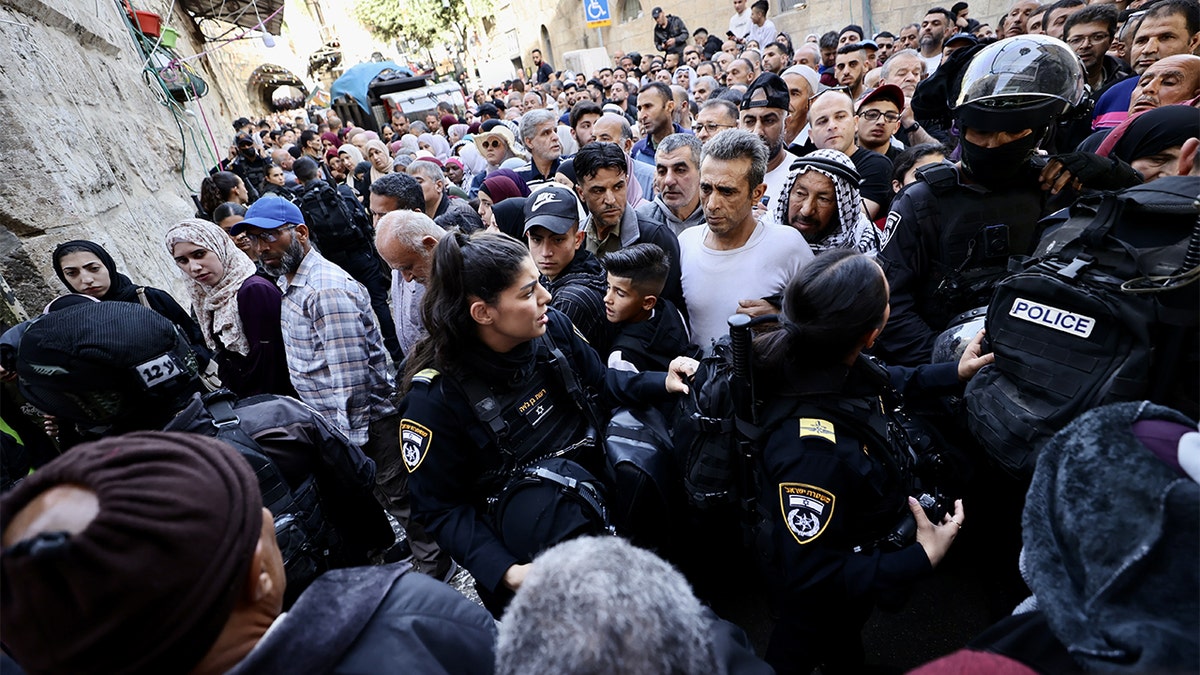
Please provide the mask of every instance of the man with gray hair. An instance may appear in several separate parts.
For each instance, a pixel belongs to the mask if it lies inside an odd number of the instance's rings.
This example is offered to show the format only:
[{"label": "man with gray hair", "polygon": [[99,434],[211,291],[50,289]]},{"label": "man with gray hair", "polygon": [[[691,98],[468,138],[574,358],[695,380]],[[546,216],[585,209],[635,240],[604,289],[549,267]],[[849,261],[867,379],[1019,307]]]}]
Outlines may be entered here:
[{"label": "man with gray hair", "polygon": [[911,100],[919,83],[926,77],[926,65],[919,52],[913,49],[904,49],[893,53],[883,65],[879,85],[892,84],[898,87],[904,92],[906,103],[901,112],[900,127],[894,136],[907,147],[923,143],[940,142],[917,123],[912,111]]},{"label": "man with gray hair", "polygon": [[712,92],[720,86],[716,79],[710,76],[702,76],[697,78],[692,87],[692,96],[698,106],[703,105],[708,99]]},{"label": "man with gray hair", "polygon": [[699,171],[702,143],[696,136],[689,134],[672,134],[663,140],[656,150],[655,163],[655,191],[657,195],[653,201],[645,202],[636,208],[638,218],[664,224],[677,235],[686,229],[704,223],[704,213],[700,205],[699,182]]},{"label": "man with gray hair", "polygon": [[711,673],[770,673],[770,668],[754,655],[742,630],[718,618],[696,598],[684,576],[664,560],[617,537],[581,537],[554,546],[538,556],[499,625],[495,674],[500,675],[535,673],[608,673],[612,675],[707,675]]},{"label": "man with gray hair", "polygon": [[416,343],[426,335],[421,316],[421,307],[432,259],[432,250],[446,232],[426,215],[418,211],[398,210],[384,215],[377,224],[375,244],[380,255],[403,283],[392,283],[393,318],[401,346],[407,355]]},{"label": "man with gray hair", "polygon": [[763,181],[767,166],[767,148],[755,133],[730,128],[714,136],[703,147],[700,176],[700,195],[706,223],[702,226],[685,229],[679,239],[683,294],[689,312],[693,340],[709,353],[712,347],[712,341],[728,332],[727,319],[734,312],[755,315],[778,312],[765,298],[779,294],[799,269],[814,257],[811,249],[797,229],[774,223],[759,223],[754,216],[754,208],[767,189]]},{"label": "man with gray hair", "polygon": [[555,176],[559,169],[562,146],[557,131],[558,122],[555,114],[545,108],[537,108],[525,113],[520,120],[520,141],[529,150],[531,157],[530,162],[515,171],[523,179],[532,192],[555,182]]},{"label": "man with gray hair", "polygon": [[442,215],[451,210],[472,210],[465,200],[454,197],[446,192],[446,178],[441,167],[429,158],[419,158],[408,166],[406,173],[410,176],[420,185],[425,203],[424,213],[432,219]]}]

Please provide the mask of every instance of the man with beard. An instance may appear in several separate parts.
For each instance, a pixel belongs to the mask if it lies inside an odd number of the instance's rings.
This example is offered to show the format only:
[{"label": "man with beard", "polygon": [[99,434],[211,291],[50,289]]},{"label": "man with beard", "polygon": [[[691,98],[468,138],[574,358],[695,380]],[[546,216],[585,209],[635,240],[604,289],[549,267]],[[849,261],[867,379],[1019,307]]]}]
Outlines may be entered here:
[{"label": "man with beard", "polygon": [[229,170],[241,177],[247,190],[249,203],[253,203],[260,196],[260,187],[265,177],[267,168],[271,166],[270,160],[261,156],[253,138],[250,134],[242,133],[237,136],[236,140],[237,156],[229,165]]},{"label": "man with beard", "polygon": [[520,139],[530,153],[530,163],[515,170],[518,175],[523,179],[531,190],[536,190],[544,186],[554,183],[559,166],[562,153],[562,146],[557,131],[557,116],[549,110],[540,108],[526,112],[520,119]]},{"label": "man with beard", "polygon": [[791,48],[787,45],[777,41],[771,43],[764,47],[762,63],[762,68],[764,72],[770,72],[779,75],[790,65],[792,54]]},{"label": "man with beard", "polygon": [[675,109],[674,97],[668,85],[657,82],[653,82],[643,86],[638,95],[638,116],[642,137],[633,147],[630,153],[635,160],[653,166],[656,147],[665,137],[673,133],[683,133],[683,129],[672,121]]},{"label": "man with beard", "polygon": [[919,41],[920,55],[925,64],[926,76],[932,75],[941,63],[944,43],[948,26],[954,26],[954,18],[950,11],[940,7],[936,7],[929,10],[922,20]]},{"label": "man with beard", "polygon": [[783,131],[790,102],[788,88],[783,79],[772,73],[763,73],[752,83],[740,105],[739,127],[754,134],[764,143],[768,153],[766,171],[761,182],[767,187],[762,197],[767,203],[756,205],[756,217],[766,218],[766,222],[774,223],[774,207],[779,201],[792,162],[799,158],[786,149],[783,138]]},{"label": "man with beard", "polygon": [[897,45],[895,36],[886,31],[882,31],[874,36],[874,41],[878,48],[876,56],[876,62],[872,66],[882,66],[892,54]]},{"label": "man with beard", "polygon": [[[1093,118],[1093,127],[1099,129],[1115,127],[1126,119],[1133,89],[1147,69],[1156,62],[1170,56],[1182,54],[1196,54],[1200,49],[1200,6],[1193,0],[1163,0],[1148,10],[1133,29],[1129,44],[1130,60],[1134,73],[1139,77],[1130,77],[1111,86],[1098,100],[1095,106]],[[1139,21],[1131,18],[1130,23]]]},{"label": "man with beard", "polygon": [[819,149],[833,149],[841,152],[849,157],[863,179],[862,190],[863,201],[868,217],[874,220],[884,214],[891,199],[891,163],[887,158],[857,145],[855,141],[856,126],[853,103],[843,91],[826,91],[814,100],[810,109],[810,135],[815,146]]},{"label": "man with beard", "polygon": [[897,41],[897,49],[910,49],[915,50],[919,48],[919,41],[920,25],[915,22],[904,27],[901,31]]},{"label": "man with beard", "polygon": [[860,43],[852,43],[840,47],[835,58],[834,74],[840,86],[845,87],[852,100],[858,101],[863,92],[865,75],[868,69],[867,64],[867,53],[865,47]]},{"label": "man with beard", "polygon": [[[281,321],[290,377],[300,399],[328,420],[377,463],[379,491],[386,496],[387,509],[409,529],[408,493],[399,440],[399,417],[391,399],[396,392],[378,324],[366,289],[348,273],[325,258],[312,246],[309,229],[300,210],[285,200],[268,196],[249,208],[245,219],[231,228],[231,237],[244,231],[255,246],[266,273],[275,278],[282,291]],[[428,540],[429,559],[416,561],[417,570],[440,579],[449,579],[458,569],[448,555],[443,554]],[[418,526],[409,535],[415,541],[423,530]]]},{"label": "man with beard", "polygon": [[797,161],[785,187],[784,196],[777,208],[777,219],[801,232],[816,256],[831,249],[846,248],[874,256],[887,238],[863,215],[858,185],[860,178],[852,162],[843,153],[832,150],[816,150]]}]

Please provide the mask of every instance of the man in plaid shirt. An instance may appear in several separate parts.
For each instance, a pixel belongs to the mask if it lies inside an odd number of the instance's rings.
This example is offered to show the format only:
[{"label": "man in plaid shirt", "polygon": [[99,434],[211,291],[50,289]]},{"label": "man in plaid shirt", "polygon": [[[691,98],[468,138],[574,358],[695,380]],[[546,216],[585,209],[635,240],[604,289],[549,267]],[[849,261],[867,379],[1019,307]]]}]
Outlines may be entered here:
[{"label": "man in plaid shirt", "polygon": [[456,567],[417,523],[411,522],[407,480],[399,440],[399,419],[393,400],[396,385],[387,368],[387,358],[367,290],[342,269],[325,259],[312,245],[301,211],[285,198],[262,198],[246,212],[246,217],[231,230],[232,236],[244,231],[256,249],[267,273],[275,277],[283,293],[281,316],[284,343],[291,380],[301,400],[324,416],[377,463],[377,497],[405,528],[418,570],[442,579],[452,575]]}]

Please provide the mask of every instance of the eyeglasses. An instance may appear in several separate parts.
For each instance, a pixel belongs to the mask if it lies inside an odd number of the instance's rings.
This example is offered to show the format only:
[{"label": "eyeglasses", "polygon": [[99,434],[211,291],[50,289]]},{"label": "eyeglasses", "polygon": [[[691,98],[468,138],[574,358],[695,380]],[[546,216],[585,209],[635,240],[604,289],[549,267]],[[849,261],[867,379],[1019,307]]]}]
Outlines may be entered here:
[{"label": "eyeglasses", "polygon": [[694,128],[699,129],[703,129],[711,134],[715,134],[724,129],[733,128],[737,125],[728,125],[712,123],[705,124],[696,124]]},{"label": "eyeglasses", "polygon": [[249,230],[244,231],[243,233],[249,241],[256,244],[264,242],[267,243],[274,243],[279,240],[282,232],[287,231],[294,230],[296,225],[287,225],[271,231],[265,231],[253,232]]},{"label": "eyeglasses", "polygon": [[850,87],[845,85],[839,85],[828,88],[809,97],[810,104],[823,94],[833,91],[840,91],[848,94],[850,91]]},{"label": "eyeglasses", "polygon": [[896,123],[900,118],[900,114],[895,112],[885,112],[877,110],[869,110],[858,113],[859,116],[870,122],[876,122],[881,116],[889,123]]},{"label": "eyeglasses", "polygon": [[1113,37],[1105,32],[1098,32],[1090,35],[1079,35],[1073,36],[1066,40],[1067,44],[1073,47],[1087,43],[1093,45],[1099,44]]}]

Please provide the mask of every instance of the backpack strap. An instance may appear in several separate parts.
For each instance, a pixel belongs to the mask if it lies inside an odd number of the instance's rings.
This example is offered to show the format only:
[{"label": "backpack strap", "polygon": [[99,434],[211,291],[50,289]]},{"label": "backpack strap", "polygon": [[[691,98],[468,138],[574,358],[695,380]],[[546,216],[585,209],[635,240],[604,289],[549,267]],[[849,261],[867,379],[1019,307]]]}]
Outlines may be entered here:
[{"label": "backpack strap", "polygon": [[136,288],[136,293],[138,297],[139,303],[144,307],[149,309],[153,309],[150,304],[147,297],[146,293],[146,289],[143,285]]},{"label": "backpack strap", "polygon": [[569,395],[598,435],[602,433],[607,426],[601,422],[601,416],[594,403],[579,383],[564,354],[557,346],[547,330],[541,337],[537,338],[549,351],[551,355],[550,364],[558,374]]},{"label": "backpack strap", "polygon": [[[216,437],[236,448],[252,467],[260,487],[263,491],[263,503],[276,517],[291,510],[293,500],[290,489],[274,462],[261,451],[261,446],[244,431],[234,408],[237,399],[234,393],[226,389],[221,389],[201,396],[201,400],[212,419],[211,423],[216,430]],[[264,475],[271,480],[263,481]]]}]

